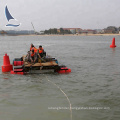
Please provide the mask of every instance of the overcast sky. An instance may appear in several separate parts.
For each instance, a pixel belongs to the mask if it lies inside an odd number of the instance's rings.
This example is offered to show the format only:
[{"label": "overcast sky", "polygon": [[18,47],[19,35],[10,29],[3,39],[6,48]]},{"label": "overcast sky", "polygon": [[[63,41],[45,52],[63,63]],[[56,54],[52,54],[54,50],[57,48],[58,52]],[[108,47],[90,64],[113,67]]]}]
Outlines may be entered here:
[{"label": "overcast sky", "polygon": [[[73,28],[92,29],[99,29],[104,28],[111,25],[111,26],[115,26],[119,27],[120,25],[120,0],[0,0],[0,29],[12,29],[16,30],[29,29],[33,29],[31,23],[32,22],[33,23],[36,30],[43,30],[51,28],[58,28],[62,27],[67,28]],[[22,23],[20,27],[14,28],[7,28],[4,26],[8,23],[5,14],[5,9],[6,3],[12,16],[18,20],[17,22]]]}]

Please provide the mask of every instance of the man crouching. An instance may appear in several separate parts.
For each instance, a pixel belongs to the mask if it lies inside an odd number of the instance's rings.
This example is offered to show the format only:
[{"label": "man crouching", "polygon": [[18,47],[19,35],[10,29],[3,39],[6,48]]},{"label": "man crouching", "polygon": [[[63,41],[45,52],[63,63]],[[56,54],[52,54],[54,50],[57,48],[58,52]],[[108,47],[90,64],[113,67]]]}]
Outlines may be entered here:
[{"label": "man crouching", "polygon": [[34,49],[32,49],[32,51],[30,53],[30,59],[28,61],[32,63],[34,63],[38,62],[37,59],[37,55],[34,51]]}]

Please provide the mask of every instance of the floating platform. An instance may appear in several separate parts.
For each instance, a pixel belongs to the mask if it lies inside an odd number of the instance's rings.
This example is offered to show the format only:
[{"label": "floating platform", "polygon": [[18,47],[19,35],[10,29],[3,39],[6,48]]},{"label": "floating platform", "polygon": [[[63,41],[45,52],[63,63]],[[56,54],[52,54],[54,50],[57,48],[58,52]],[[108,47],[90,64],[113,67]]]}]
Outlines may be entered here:
[{"label": "floating platform", "polygon": [[54,58],[45,58],[46,61],[42,62],[34,63],[26,62],[25,60],[25,56],[24,56],[20,58],[15,58],[13,61],[13,71],[11,71],[11,74],[20,74],[24,75],[22,74],[35,73],[47,73],[51,72],[64,73],[70,73],[71,71],[71,69],[69,69],[65,66],[62,65],[62,66],[59,65],[57,60]]},{"label": "floating platform", "polygon": [[24,67],[32,67],[30,66],[35,67],[48,66],[58,66],[58,64],[54,61],[49,61],[51,62],[41,63],[35,63],[33,64],[25,62],[24,65]]}]

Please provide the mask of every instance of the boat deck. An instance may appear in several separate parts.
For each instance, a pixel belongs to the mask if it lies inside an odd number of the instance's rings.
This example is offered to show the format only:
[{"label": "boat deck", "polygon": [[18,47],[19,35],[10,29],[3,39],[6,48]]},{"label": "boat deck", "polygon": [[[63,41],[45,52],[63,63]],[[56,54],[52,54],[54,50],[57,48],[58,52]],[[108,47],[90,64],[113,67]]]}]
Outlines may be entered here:
[{"label": "boat deck", "polygon": [[51,62],[39,63],[29,63],[25,62],[24,65],[24,67],[35,67],[48,66],[58,66],[58,64],[54,61],[49,61]]}]

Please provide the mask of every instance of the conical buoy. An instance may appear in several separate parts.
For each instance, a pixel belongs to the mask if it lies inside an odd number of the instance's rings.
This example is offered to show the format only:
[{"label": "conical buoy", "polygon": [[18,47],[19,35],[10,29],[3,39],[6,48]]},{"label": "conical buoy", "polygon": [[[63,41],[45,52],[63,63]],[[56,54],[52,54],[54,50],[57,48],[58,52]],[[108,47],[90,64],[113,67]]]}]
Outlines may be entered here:
[{"label": "conical buoy", "polygon": [[113,38],[112,43],[110,46],[110,48],[115,48],[116,47],[115,42],[115,38]]},{"label": "conical buoy", "polygon": [[4,57],[3,55],[3,63],[2,68],[2,72],[8,72],[14,69],[13,68],[13,67],[10,63],[9,57],[6,53]]}]

